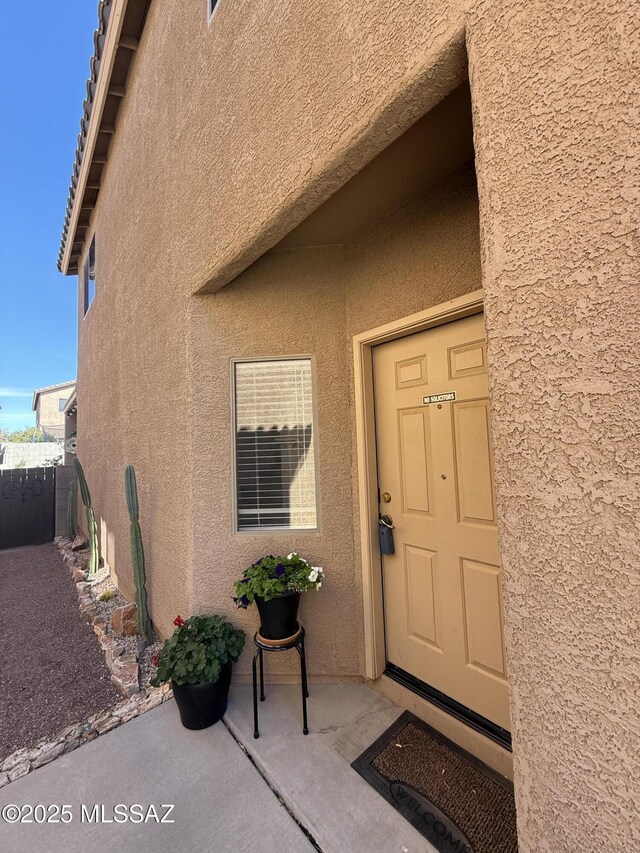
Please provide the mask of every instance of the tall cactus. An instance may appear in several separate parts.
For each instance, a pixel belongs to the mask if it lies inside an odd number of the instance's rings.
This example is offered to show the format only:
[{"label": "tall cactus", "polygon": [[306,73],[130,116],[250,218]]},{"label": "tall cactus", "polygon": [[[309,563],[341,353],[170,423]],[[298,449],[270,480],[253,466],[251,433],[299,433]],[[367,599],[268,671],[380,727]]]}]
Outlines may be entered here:
[{"label": "tall cactus", "polygon": [[69,484],[69,490],[67,504],[67,515],[68,537],[71,542],[76,538],[75,514],[75,491],[76,481],[72,479]]},{"label": "tall cactus", "polygon": [[81,497],[86,510],[90,551],[89,574],[97,572],[99,565],[99,550],[97,528],[94,511],[91,505],[91,497],[82,466],[78,458],[74,457],[74,463],[78,476],[78,480],[80,487]]},{"label": "tall cactus", "polygon": [[152,630],[147,597],[145,563],[144,552],[139,521],[139,512],[135,468],[131,465],[127,465],[125,471],[125,490],[127,506],[131,522],[130,535],[133,568],[136,591],[137,619],[138,634],[151,643],[152,637]]}]

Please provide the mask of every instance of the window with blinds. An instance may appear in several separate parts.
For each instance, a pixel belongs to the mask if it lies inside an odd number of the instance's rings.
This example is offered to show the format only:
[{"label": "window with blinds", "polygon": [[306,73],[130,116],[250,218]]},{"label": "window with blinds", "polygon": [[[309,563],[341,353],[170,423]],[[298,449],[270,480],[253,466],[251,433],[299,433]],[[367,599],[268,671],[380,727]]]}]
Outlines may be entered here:
[{"label": "window with blinds", "polygon": [[95,236],[94,234],[89,248],[83,270],[83,308],[85,316],[93,301],[95,294],[96,267],[95,260]]},{"label": "window with blinds", "polygon": [[259,530],[271,528],[312,529],[317,527],[312,374],[311,359],[297,358],[234,363],[236,513],[238,531]]}]

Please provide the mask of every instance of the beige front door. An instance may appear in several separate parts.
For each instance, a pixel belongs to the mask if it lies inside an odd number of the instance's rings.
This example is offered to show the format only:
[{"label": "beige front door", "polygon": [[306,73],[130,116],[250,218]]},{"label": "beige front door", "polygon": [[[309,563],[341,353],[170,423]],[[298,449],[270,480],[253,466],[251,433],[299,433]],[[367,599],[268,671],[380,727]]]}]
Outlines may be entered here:
[{"label": "beige front door", "polygon": [[480,314],[374,347],[375,408],[381,513],[392,516],[395,554],[383,556],[383,576],[387,661],[503,728],[510,729],[501,596],[501,574],[492,463],[484,318]]}]

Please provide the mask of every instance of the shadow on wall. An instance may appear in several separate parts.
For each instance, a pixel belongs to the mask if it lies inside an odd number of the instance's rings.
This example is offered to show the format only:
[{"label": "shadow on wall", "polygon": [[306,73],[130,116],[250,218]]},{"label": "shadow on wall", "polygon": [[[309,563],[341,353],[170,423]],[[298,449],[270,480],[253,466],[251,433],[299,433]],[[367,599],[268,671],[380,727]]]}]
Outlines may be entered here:
[{"label": "shadow on wall", "polygon": [[[313,497],[304,483],[295,482],[297,475],[304,463],[310,448],[312,436],[312,424],[305,425],[251,429],[242,427],[236,431],[236,456],[238,529],[273,527],[290,527],[293,521],[299,524],[306,514],[315,511],[312,506]],[[292,520],[292,511],[295,511],[296,518]]]}]

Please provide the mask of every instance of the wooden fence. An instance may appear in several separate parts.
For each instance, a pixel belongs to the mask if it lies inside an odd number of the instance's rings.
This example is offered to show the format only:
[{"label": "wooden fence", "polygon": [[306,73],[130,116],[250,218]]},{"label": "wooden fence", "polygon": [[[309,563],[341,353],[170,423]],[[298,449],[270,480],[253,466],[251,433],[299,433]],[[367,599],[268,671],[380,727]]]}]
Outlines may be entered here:
[{"label": "wooden fence", "polygon": [[17,468],[0,471],[0,549],[47,543],[53,540],[55,529],[55,467],[43,467],[39,468]]}]

